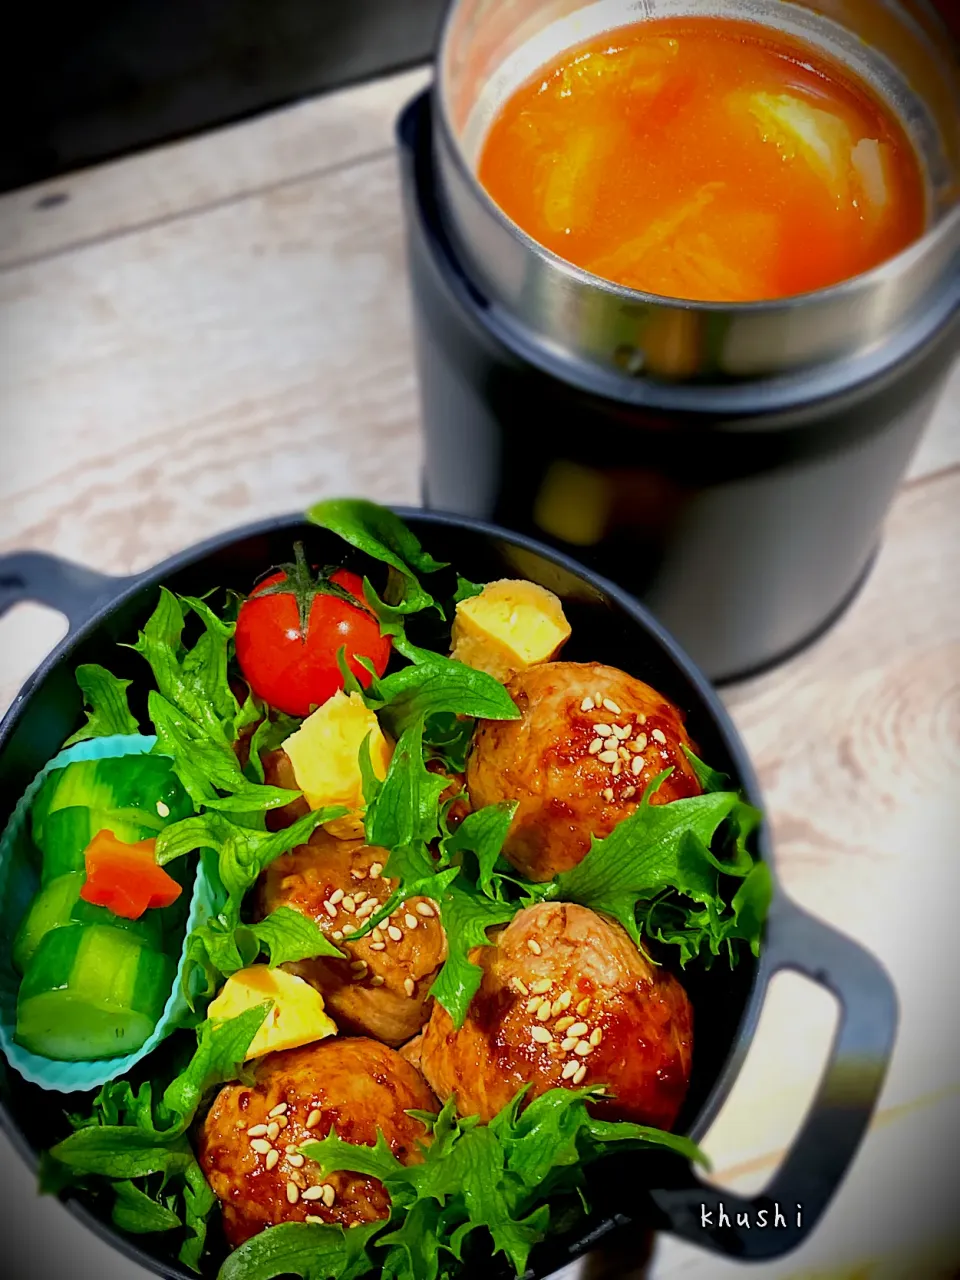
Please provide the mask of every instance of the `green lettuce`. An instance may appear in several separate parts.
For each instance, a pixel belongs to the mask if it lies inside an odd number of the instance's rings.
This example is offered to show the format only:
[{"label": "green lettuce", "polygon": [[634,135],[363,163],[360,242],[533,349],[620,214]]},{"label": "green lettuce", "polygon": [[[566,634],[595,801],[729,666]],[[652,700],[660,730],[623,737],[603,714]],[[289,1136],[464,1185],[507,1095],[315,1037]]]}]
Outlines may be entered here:
[{"label": "green lettuce", "polygon": [[415,1111],[431,1136],[422,1146],[422,1162],[401,1164],[381,1134],[374,1146],[351,1144],[332,1132],[319,1141],[302,1144],[299,1151],[318,1165],[323,1176],[341,1170],[382,1181],[392,1203],[389,1221],[346,1232],[341,1227],[288,1224],[260,1234],[232,1254],[221,1269],[219,1280],[268,1280],[289,1274],[311,1280],[339,1280],[377,1274],[399,1280],[433,1280],[452,1273],[454,1264],[468,1260],[476,1242],[504,1255],[518,1276],[525,1274],[531,1251],[557,1225],[557,1200],[564,1209],[585,1199],[586,1168],[614,1145],[637,1150],[662,1149],[706,1165],[706,1158],[689,1139],[639,1125],[595,1120],[586,1105],[597,1096],[597,1090],[551,1090],[522,1109],[525,1089],[487,1126],[474,1117],[457,1119],[452,1099],[437,1116]]},{"label": "green lettuce", "polygon": [[86,724],[65,741],[64,748],[92,738],[117,735],[134,735],[140,732],[139,725],[129,708],[127,690],[133,681],[120,679],[98,664],[83,664],[77,667],[75,676],[84,698],[86,713]]},{"label": "green lettuce", "polygon": [[210,1089],[240,1077],[246,1052],[269,1010],[269,1002],[229,1020],[199,1024],[195,1051],[181,1072],[173,1078],[157,1100],[150,1082],[143,1083],[136,1092],[127,1080],[106,1084],[95,1099],[91,1115],[72,1118],[74,1132],[46,1153],[43,1189],[56,1192],[72,1184],[90,1190],[106,1190],[113,1195],[112,1219],[121,1229],[134,1233],[181,1231],[179,1260],[198,1272],[206,1240],[207,1220],[217,1202],[196,1160],[187,1133]]}]

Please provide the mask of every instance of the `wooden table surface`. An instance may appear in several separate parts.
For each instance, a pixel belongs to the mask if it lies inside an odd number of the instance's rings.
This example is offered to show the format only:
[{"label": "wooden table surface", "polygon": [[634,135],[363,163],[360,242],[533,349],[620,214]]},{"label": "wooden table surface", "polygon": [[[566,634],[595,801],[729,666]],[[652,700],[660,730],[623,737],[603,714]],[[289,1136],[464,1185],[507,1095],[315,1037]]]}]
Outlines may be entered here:
[{"label": "wooden table surface", "polygon": [[[119,574],[141,569],[199,539],[261,516],[298,509],[327,494],[360,494],[388,502],[418,502],[418,417],[393,131],[395,114],[428,77],[418,70],[0,198],[0,551],[34,546]],[[772,674],[726,690],[724,695],[757,766],[771,814],[780,875],[795,900],[873,949],[894,976],[902,1007],[900,1038],[878,1112],[850,1174],[809,1243],[781,1261],[752,1267],[753,1277],[929,1280],[960,1269],[960,1065],[958,1061],[955,923],[960,886],[960,590],[960,370],[954,376],[890,515],[880,561],[856,605],[824,640]],[[706,1142],[720,1184],[745,1192],[759,1189],[775,1169],[814,1090],[834,1022],[832,999],[797,977],[776,979],[741,1078]],[[74,1274],[104,1277],[140,1274],[85,1233],[53,1202],[34,1203],[29,1175],[8,1159],[8,1209],[31,1222],[32,1275]],[[0,703],[5,708],[21,681],[65,630],[61,617],[25,604],[0,622]],[[711,1280],[742,1270],[674,1239],[660,1238],[646,1275]]]}]

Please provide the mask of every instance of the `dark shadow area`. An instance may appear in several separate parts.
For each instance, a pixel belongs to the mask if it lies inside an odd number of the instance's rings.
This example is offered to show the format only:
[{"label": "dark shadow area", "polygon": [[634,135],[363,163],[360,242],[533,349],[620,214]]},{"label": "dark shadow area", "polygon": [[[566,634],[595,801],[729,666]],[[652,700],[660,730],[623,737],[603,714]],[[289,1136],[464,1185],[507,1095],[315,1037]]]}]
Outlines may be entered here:
[{"label": "dark shadow area", "polygon": [[0,191],[26,185],[105,159],[248,116],[304,97],[425,61],[431,54],[445,0],[210,0],[102,0],[93,6],[68,6],[43,0],[17,9],[16,35],[5,41],[0,120]]}]

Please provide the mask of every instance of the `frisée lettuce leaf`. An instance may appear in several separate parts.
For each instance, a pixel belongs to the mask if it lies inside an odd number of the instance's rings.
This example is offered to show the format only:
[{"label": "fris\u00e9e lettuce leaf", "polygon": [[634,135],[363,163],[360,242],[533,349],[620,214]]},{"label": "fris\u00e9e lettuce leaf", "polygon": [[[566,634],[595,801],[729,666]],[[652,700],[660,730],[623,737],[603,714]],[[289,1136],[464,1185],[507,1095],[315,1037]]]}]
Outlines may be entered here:
[{"label": "fris\u00e9e lettuce leaf", "polygon": [[65,741],[64,748],[92,738],[116,735],[131,735],[139,733],[139,724],[130,711],[127,690],[133,682],[120,679],[98,664],[82,664],[76,668],[75,678],[84,697],[86,724]]},{"label": "fris\u00e9e lettuce leaf", "polygon": [[532,1248],[546,1237],[562,1211],[576,1206],[582,1215],[589,1165],[615,1145],[637,1150],[658,1149],[707,1165],[705,1156],[689,1139],[636,1124],[596,1120],[587,1109],[598,1090],[553,1089],[523,1107],[526,1091],[522,1089],[490,1125],[481,1125],[476,1117],[458,1118],[451,1099],[439,1114],[412,1113],[424,1123],[429,1140],[421,1144],[422,1160],[405,1166],[392,1152],[381,1133],[374,1147],[346,1142],[333,1131],[319,1141],[300,1144],[300,1153],[317,1165],[322,1176],[344,1170],[380,1180],[391,1198],[390,1220],[347,1231],[338,1226],[286,1224],[254,1238],[231,1255],[220,1270],[219,1280],[269,1280],[290,1274],[309,1280],[340,1280],[378,1274],[400,1280],[436,1280],[451,1273],[454,1263],[467,1261],[477,1246],[505,1256],[518,1276],[524,1275]]},{"label": "fris\u00e9e lettuce leaf", "polygon": [[126,1079],[106,1084],[95,1098],[90,1116],[72,1118],[74,1132],[50,1150],[45,1161],[44,1189],[57,1191],[74,1183],[93,1193],[113,1196],[112,1219],[121,1229],[136,1233],[182,1230],[179,1257],[183,1263],[198,1272],[206,1240],[207,1220],[217,1202],[190,1147],[188,1131],[210,1089],[241,1076],[245,1054],[271,1006],[268,1002],[223,1022],[205,1021],[198,1026],[196,1048],[186,1064],[155,1100],[153,1086],[146,1081],[136,1091]]}]

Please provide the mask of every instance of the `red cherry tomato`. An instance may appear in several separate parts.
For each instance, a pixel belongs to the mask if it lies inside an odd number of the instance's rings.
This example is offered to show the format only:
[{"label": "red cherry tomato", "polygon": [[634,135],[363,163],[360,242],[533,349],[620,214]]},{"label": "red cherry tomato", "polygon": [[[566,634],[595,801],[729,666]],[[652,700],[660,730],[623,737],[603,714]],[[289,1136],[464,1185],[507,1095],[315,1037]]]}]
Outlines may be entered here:
[{"label": "red cherry tomato", "polygon": [[244,676],[254,693],[271,707],[293,716],[303,717],[343,687],[343,679],[337,663],[337,652],[344,647],[349,668],[365,688],[370,684],[370,674],[354,657],[360,655],[371,661],[378,675],[382,675],[390,657],[391,639],[381,635],[378,621],[364,603],[361,577],[341,568],[329,578],[362,603],[357,607],[334,595],[313,594],[305,633],[301,631],[298,601],[294,593],[262,594],[269,588],[288,579],[285,572],[274,574],[258,585],[240,608],[235,635],[236,656]]}]

